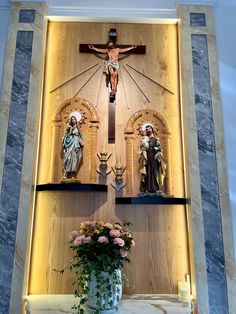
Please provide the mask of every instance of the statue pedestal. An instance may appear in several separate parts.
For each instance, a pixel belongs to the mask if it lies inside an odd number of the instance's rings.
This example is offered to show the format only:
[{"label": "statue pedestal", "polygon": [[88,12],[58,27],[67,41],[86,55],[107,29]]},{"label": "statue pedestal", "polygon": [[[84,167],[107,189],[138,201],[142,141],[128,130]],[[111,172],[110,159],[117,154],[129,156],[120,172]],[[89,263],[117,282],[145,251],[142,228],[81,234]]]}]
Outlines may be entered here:
[{"label": "statue pedestal", "polygon": [[60,181],[61,184],[79,184],[82,182],[74,178],[62,178]]},{"label": "statue pedestal", "polygon": [[107,185],[103,184],[99,184],[89,183],[82,184],[77,182],[68,182],[68,181],[65,183],[54,183],[38,184],[36,187],[36,191],[85,191],[90,192],[94,191],[101,192],[107,192],[108,188]]},{"label": "statue pedestal", "polygon": [[115,199],[115,203],[118,204],[142,205],[146,204],[161,205],[183,205],[190,204],[190,199],[178,197],[167,196],[163,196],[152,194],[151,196],[149,195],[144,195],[140,197],[118,197]]}]

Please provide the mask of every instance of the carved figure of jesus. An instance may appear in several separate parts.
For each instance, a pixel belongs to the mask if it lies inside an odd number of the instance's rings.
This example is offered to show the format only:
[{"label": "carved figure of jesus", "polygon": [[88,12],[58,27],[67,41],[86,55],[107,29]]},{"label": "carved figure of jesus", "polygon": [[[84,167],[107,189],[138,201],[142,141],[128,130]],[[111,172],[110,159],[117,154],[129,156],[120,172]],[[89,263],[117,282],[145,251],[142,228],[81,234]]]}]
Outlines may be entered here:
[{"label": "carved figure of jesus", "polygon": [[102,53],[107,54],[108,58],[109,59],[103,62],[105,62],[106,70],[110,75],[111,89],[111,96],[115,95],[117,91],[118,75],[119,64],[118,59],[119,53],[123,53],[136,48],[137,46],[138,45],[133,45],[129,47],[125,48],[118,48],[112,41],[108,41],[106,49],[97,48],[92,45],[88,45],[89,48],[100,53]]},{"label": "carved figure of jesus", "polygon": [[141,193],[156,193],[160,192],[163,185],[167,163],[162,154],[162,150],[159,138],[154,135],[154,129],[152,125],[147,124],[143,132],[140,145],[139,173],[141,174],[141,180],[140,189]]}]

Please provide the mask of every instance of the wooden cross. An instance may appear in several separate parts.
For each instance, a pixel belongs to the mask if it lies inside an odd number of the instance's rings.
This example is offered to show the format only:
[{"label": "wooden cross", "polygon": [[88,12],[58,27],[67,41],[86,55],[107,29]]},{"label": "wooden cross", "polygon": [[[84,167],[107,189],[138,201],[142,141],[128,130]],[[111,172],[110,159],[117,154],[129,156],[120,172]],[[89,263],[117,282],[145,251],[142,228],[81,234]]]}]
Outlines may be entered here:
[{"label": "wooden cross", "polygon": [[[113,95],[109,97],[108,123],[108,142],[110,143],[114,143],[115,141],[115,95]],[[110,29],[109,34],[108,32],[109,40],[116,44],[116,47],[121,49],[130,47],[130,45],[117,45],[116,42],[117,38],[117,34],[116,29]],[[140,45],[135,48],[129,51],[129,54],[145,54],[146,52],[146,46],[142,45]],[[83,53],[94,53],[94,51],[89,48],[89,44],[80,44],[80,52]],[[94,48],[103,49],[107,49],[107,45],[105,44],[97,44],[92,46],[96,47]]]}]

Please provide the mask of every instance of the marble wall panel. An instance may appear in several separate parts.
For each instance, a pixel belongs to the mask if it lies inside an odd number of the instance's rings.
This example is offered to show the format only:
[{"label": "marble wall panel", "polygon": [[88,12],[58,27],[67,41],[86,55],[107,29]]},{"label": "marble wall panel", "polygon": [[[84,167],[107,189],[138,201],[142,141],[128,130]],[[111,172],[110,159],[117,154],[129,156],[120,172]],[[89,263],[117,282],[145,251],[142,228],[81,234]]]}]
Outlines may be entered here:
[{"label": "marble wall panel", "polygon": [[24,148],[24,137],[26,122],[30,76],[30,71],[32,51],[33,35],[33,31],[18,31],[17,35],[12,87],[10,109],[8,125],[3,174],[3,178],[1,191],[0,214],[0,260],[4,263],[4,267],[0,267],[0,307],[3,314],[8,313],[12,276],[13,257],[14,255],[16,229],[18,213],[22,167],[23,154]]},{"label": "marble wall panel", "polygon": [[205,245],[207,272],[210,309],[210,313],[228,313],[227,294],[227,286],[225,268],[225,261],[222,229],[221,216],[219,194],[218,177],[216,159],[216,154],[214,133],[214,125],[212,107],[208,54],[207,36],[195,34],[191,36],[192,44],[193,68],[196,114],[198,142],[199,161],[201,184],[201,192],[204,228]]},{"label": "marble wall panel", "polygon": [[[196,272],[196,285],[198,312],[202,314],[209,313],[235,313],[235,264],[233,255],[232,228],[230,220],[231,215],[229,205],[224,147],[221,106],[220,101],[214,23],[214,12],[212,6],[204,6],[184,5],[180,7],[182,44],[183,68],[183,83],[186,107],[186,134],[188,153],[189,191],[191,198],[192,223],[190,223],[190,230],[192,230],[193,242],[194,261]],[[204,255],[199,256],[200,248]],[[202,231],[199,224],[202,223]],[[200,217],[202,222],[198,221]]]},{"label": "marble wall panel", "polygon": [[205,27],[206,25],[206,18],[205,13],[190,13],[190,26],[193,27]]},{"label": "marble wall panel", "polygon": [[42,60],[44,48],[45,35],[45,4],[38,2],[33,3],[29,2],[12,2],[9,27],[0,104],[0,129],[1,133],[0,140],[1,147],[0,166],[0,192],[1,196],[0,209],[0,314],[9,314],[21,313],[23,288],[24,284],[25,270],[27,275],[27,268],[28,258],[26,254],[27,241],[30,235],[27,228],[30,224],[33,195],[32,185],[34,178],[35,149],[37,141],[37,130],[38,110],[42,71]]},{"label": "marble wall panel", "polygon": [[26,9],[22,9],[20,10],[19,19],[19,23],[34,23],[35,19],[35,12],[37,11],[33,10]]},{"label": "marble wall panel", "polygon": [[193,71],[195,95],[196,114],[198,141],[201,188],[202,207],[204,220],[204,226],[205,246],[207,270],[208,282],[208,288],[210,308],[210,313],[228,313],[227,294],[227,286],[225,270],[225,261],[223,239],[220,206],[217,168],[216,159],[216,154],[214,134],[214,125],[212,107],[209,68],[208,58],[207,39],[207,35],[192,35]]}]

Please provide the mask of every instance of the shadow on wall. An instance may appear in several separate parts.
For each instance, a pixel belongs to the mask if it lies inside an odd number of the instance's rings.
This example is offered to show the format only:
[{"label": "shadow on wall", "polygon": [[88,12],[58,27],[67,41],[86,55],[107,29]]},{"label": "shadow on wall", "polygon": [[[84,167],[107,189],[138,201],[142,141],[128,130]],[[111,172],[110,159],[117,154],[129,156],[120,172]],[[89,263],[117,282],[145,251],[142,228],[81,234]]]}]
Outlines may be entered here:
[{"label": "shadow on wall", "polygon": [[232,144],[236,142],[236,123],[235,125],[236,117],[235,105],[236,103],[236,92],[235,88],[236,84],[236,68],[233,68],[223,63],[219,62],[220,84],[221,97],[222,105],[223,119],[224,127],[225,143],[226,157],[228,177],[230,200],[232,215],[233,225],[234,245],[235,249],[234,250],[236,253],[236,188],[235,184],[236,180],[236,165],[235,161],[236,151],[236,145]]}]

